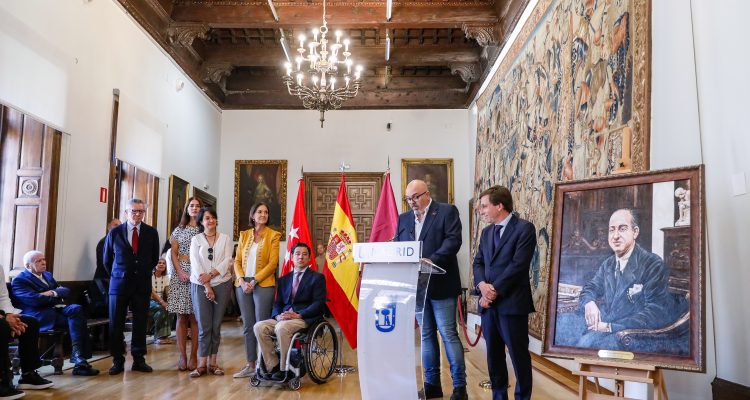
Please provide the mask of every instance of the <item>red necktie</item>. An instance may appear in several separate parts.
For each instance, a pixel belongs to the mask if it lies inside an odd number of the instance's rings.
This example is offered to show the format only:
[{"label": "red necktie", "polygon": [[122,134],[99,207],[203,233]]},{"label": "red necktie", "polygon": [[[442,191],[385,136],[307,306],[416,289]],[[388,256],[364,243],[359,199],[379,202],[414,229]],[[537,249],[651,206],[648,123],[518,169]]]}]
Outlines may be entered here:
[{"label": "red necktie", "polygon": [[135,226],[133,229],[131,248],[132,247],[134,254],[138,254],[138,243],[139,241],[138,230]]}]

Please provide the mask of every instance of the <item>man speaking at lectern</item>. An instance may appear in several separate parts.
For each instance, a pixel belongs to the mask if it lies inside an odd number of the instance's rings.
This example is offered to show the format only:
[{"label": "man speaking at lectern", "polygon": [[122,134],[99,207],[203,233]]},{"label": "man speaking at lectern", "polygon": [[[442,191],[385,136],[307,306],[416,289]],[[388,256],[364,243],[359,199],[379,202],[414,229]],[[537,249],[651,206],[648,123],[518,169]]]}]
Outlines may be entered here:
[{"label": "man speaking at lectern", "polygon": [[481,192],[479,208],[482,219],[489,224],[481,233],[480,243],[473,262],[474,284],[481,293],[480,305],[482,328],[487,348],[488,367],[493,393],[493,400],[507,400],[508,377],[505,353],[506,344],[515,371],[517,380],[514,399],[519,400],[530,400],[532,390],[532,368],[530,355],[528,349],[528,314],[534,312],[529,275],[530,265],[536,246],[536,230],[533,224],[512,214],[513,210],[513,201],[509,190],[501,186],[494,186]]},{"label": "man speaking at lectern", "polygon": [[396,241],[422,241],[422,256],[446,271],[445,275],[431,275],[425,302],[422,326],[422,361],[424,369],[424,393],[426,398],[439,398],[443,396],[440,380],[440,352],[436,329],[440,331],[450,367],[454,390],[450,400],[460,400],[467,399],[465,365],[463,348],[458,335],[456,323],[457,298],[460,293],[461,285],[456,255],[461,247],[461,224],[458,211],[454,205],[439,203],[432,199],[426,183],[421,180],[413,180],[407,186],[405,193],[405,200],[413,210],[401,214],[398,219]]}]

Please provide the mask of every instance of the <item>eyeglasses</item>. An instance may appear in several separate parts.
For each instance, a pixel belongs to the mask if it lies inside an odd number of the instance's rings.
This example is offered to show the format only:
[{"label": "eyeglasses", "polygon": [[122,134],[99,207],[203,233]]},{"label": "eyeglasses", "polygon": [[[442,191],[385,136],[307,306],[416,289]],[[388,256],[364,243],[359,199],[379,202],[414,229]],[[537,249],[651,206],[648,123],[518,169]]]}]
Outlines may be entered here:
[{"label": "eyeglasses", "polygon": [[128,211],[132,214],[143,214],[147,211],[143,210],[130,210]]},{"label": "eyeglasses", "polygon": [[214,249],[211,247],[209,247],[208,250],[208,260],[211,261],[213,260],[213,255]]},{"label": "eyeglasses", "polygon": [[402,199],[407,202],[415,202],[422,196],[427,193],[429,192],[427,191],[426,191],[419,194],[411,196],[412,197],[406,196]]}]

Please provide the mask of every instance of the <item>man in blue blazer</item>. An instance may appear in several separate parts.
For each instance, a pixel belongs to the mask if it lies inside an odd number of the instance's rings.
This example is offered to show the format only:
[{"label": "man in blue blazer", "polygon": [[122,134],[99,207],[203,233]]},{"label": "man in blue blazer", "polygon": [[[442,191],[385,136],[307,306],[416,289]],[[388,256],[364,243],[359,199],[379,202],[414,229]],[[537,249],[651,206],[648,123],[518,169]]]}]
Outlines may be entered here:
[{"label": "man in blue blazer", "polygon": [[43,331],[56,329],[61,330],[68,330],[71,340],[71,354],[70,361],[74,364],[73,375],[88,376],[98,375],[99,371],[91,366],[87,361],[91,356],[87,326],[87,319],[83,307],[77,304],[65,305],[63,300],[70,295],[70,289],[61,286],[56,282],[51,273],[46,271],[46,260],[44,254],[35,250],[26,253],[23,258],[25,269],[12,280],[13,297],[24,315],[36,318],[39,322],[39,329]]},{"label": "man in blue blazer", "polygon": [[[294,269],[292,273],[288,273],[277,280],[276,299],[273,306],[271,319],[257,322],[253,328],[261,351],[264,364],[268,373],[267,379],[282,381],[288,378],[287,374],[286,355],[289,350],[291,339],[294,333],[307,327],[323,316],[325,310],[326,290],[325,278],[322,274],[310,269],[310,249],[307,244],[299,242],[291,250]],[[272,335],[276,336],[279,346],[281,358],[275,354]]]},{"label": "man in blue blazer", "polygon": [[128,307],[132,312],[133,325],[131,343],[131,352],[133,360],[132,371],[152,372],[152,368],[145,362],[146,346],[146,329],[151,288],[151,278],[152,270],[159,260],[159,239],[158,232],[150,226],[142,222],[146,210],[144,202],[139,199],[131,199],[127,204],[127,222],[109,231],[105,242],[104,261],[105,267],[110,274],[109,297],[109,318],[110,352],[113,358],[113,364],[109,371],[110,376],[124,372],[125,350],[123,333]]},{"label": "man in blue blazer", "polygon": [[456,318],[457,299],[460,293],[461,285],[456,255],[461,247],[461,223],[457,208],[453,205],[440,203],[432,200],[427,184],[421,180],[413,180],[406,186],[405,199],[412,210],[401,214],[398,219],[396,241],[422,241],[422,256],[447,271],[444,275],[431,275],[427,290],[421,327],[422,335],[422,360],[424,368],[424,394],[427,399],[443,397],[440,379],[440,351],[437,335],[438,329],[443,341],[449,363],[454,388],[450,400],[461,400],[467,398],[465,364],[463,348],[457,331]]},{"label": "man in blue blazer", "polygon": [[494,400],[507,400],[508,373],[506,364],[505,347],[507,346],[517,379],[515,394],[515,400],[527,400],[531,398],[532,386],[532,371],[531,360],[528,348],[528,314],[534,312],[529,274],[532,257],[536,248],[536,230],[533,224],[514,215],[512,195],[506,187],[494,186],[481,193],[479,207],[480,215],[489,225],[482,232],[479,246],[473,262],[474,282],[477,289],[481,292],[480,306],[483,332],[487,348],[487,359]]}]

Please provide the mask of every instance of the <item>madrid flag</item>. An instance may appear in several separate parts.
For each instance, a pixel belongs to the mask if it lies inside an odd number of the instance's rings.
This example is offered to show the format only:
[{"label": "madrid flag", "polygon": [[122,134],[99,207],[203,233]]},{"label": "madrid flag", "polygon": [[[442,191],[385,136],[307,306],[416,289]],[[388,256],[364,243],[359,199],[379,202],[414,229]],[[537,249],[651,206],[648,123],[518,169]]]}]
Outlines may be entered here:
[{"label": "madrid flag", "polygon": [[357,236],[347,195],[344,175],[342,174],[341,182],[334,211],[329,240],[326,251],[326,265],[325,272],[328,306],[331,312],[341,327],[343,333],[352,348],[357,348],[357,323],[358,301],[357,290],[359,278],[359,269],[353,258],[353,244],[357,242]]},{"label": "madrid flag", "polygon": [[377,207],[369,242],[386,242],[391,240],[395,237],[398,221],[398,214],[395,199],[390,180],[390,172],[389,168],[386,172]]},{"label": "madrid flag", "polygon": [[310,248],[310,264],[312,269],[317,271],[314,250],[308,225],[304,203],[304,195],[305,191],[304,184],[304,180],[300,178],[295,208],[289,234],[288,232],[286,253],[281,271],[281,276],[285,275],[292,270],[294,266],[291,253],[293,246],[300,242],[307,244]]}]

